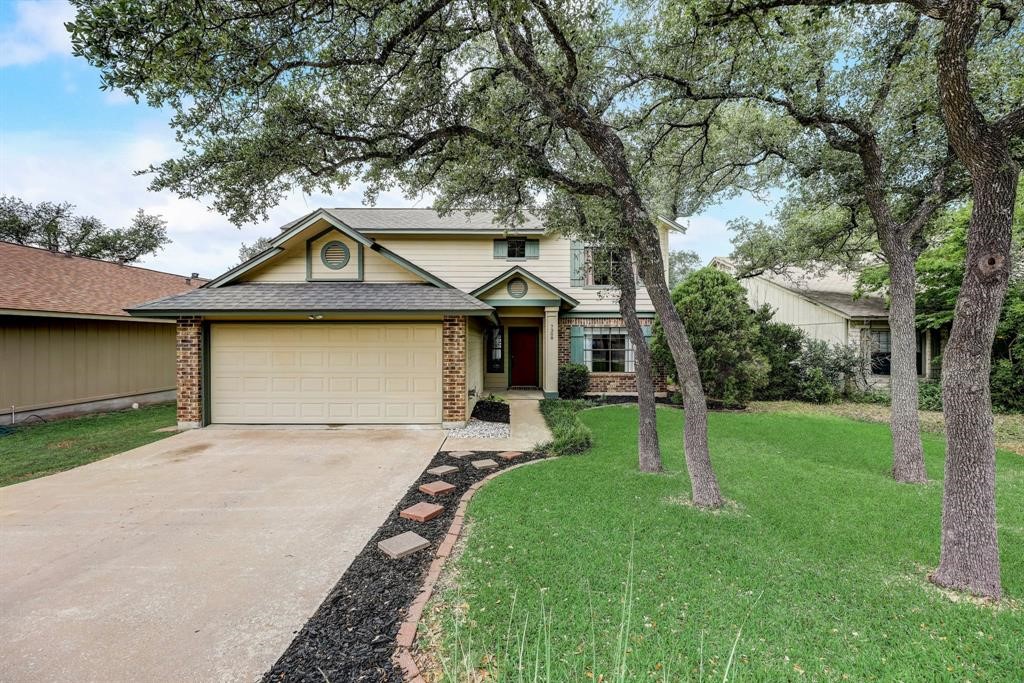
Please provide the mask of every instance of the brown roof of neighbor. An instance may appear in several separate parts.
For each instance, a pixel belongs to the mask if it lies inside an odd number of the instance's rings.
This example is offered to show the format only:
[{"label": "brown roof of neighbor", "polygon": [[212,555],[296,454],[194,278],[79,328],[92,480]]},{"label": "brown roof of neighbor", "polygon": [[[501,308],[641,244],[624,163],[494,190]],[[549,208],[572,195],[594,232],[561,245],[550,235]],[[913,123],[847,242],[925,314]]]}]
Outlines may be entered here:
[{"label": "brown roof of neighbor", "polygon": [[39,248],[0,241],[0,309],[23,311],[130,317],[124,309],[143,302],[189,291],[203,284],[207,280],[195,278],[190,281],[184,276],[94,259],[68,255]]}]

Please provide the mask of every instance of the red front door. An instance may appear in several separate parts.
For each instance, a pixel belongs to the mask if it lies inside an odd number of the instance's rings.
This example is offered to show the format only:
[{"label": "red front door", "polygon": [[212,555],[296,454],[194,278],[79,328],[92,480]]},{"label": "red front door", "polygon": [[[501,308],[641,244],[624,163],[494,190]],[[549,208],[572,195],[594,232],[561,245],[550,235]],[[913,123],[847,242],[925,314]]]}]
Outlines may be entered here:
[{"label": "red front door", "polygon": [[538,383],[538,370],[537,366],[538,354],[538,332],[536,328],[509,328],[510,363],[510,386],[521,386],[536,387]]}]

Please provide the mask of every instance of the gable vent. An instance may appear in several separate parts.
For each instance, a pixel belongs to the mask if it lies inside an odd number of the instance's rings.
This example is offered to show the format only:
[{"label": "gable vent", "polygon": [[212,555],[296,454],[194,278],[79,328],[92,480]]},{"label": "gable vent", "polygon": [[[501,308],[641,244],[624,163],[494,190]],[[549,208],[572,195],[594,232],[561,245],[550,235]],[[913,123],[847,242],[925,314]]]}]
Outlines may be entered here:
[{"label": "gable vent", "polygon": [[508,281],[507,290],[509,295],[514,298],[521,298],[528,292],[528,285],[524,279],[517,277]]},{"label": "gable vent", "polygon": [[333,270],[339,270],[345,267],[349,263],[350,257],[350,249],[343,243],[337,240],[326,243],[321,251],[321,259],[324,265]]}]

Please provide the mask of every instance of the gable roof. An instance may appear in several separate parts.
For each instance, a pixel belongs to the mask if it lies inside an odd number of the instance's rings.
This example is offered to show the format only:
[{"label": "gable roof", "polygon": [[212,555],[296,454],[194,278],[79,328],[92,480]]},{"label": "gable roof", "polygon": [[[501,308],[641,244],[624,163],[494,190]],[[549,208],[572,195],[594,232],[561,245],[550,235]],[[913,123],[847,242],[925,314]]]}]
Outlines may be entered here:
[{"label": "gable roof", "polygon": [[579,305],[579,301],[572,297],[520,266],[515,266],[469,293],[473,296],[478,297],[499,284],[515,276],[519,276],[537,285],[550,291],[559,297],[564,305],[565,303],[568,308],[573,308]]},{"label": "gable roof", "polygon": [[[889,311],[884,298],[870,295],[855,296],[857,281],[856,274],[834,268],[815,270],[791,267],[779,273],[767,271],[756,276],[802,297],[814,303],[828,307],[849,318],[862,319],[866,318],[881,319],[888,319]],[[710,264],[723,268],[731,273],[735,273],[736,265],[731,259],[716,256]]]},{"label": "gable roof", "polygon": [[194,290],[206,281],[139,267],[54,252],[45,249],[0,241],[0,309],[9,314],[23,314],[62,313],[70,316],[130,318],[125,309],[141,302]]},{"label": "gable roof", "polygon": [[393,312],[446,313],[468,315],[488,315],[493,308],[461,290],[416,283],[321,282],[275,283],[245,282],[214,288],[203,288],[139,305],[131,309],[133,315],[157,317],[175,317],[180,314],[191,315],[207,313],[256,312],[267,313],[348,312]]}]

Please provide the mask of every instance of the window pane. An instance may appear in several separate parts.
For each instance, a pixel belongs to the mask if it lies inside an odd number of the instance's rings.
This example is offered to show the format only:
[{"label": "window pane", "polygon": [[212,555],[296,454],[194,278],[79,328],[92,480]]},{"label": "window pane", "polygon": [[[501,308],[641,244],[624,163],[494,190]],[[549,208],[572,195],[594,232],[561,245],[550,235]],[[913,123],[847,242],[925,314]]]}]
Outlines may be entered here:
[{"label": "window pane", "polygon": [[507,241],[507,254],[509,258],[525,258],[525,238],[509,238]]}]

